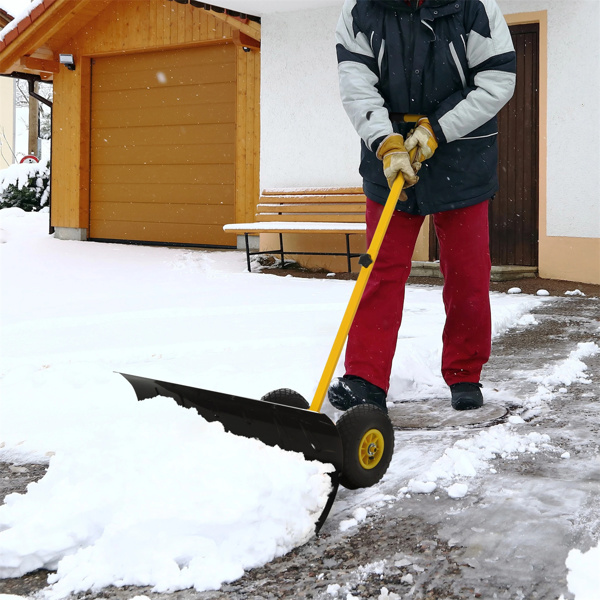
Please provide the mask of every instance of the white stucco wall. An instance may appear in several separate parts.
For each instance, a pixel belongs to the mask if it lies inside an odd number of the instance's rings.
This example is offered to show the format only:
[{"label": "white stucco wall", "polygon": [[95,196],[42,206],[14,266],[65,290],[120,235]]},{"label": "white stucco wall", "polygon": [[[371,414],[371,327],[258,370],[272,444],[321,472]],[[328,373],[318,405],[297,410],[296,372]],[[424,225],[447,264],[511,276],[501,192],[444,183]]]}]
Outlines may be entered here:
[{"label": "white stucco wall", "polygon": [[339,96],[334,33],[342,4],[341,0],[335,6],[305,11],[265,15],[262,20],[261,149],[261,188],[361,186],[362,182],[358,172],[360,153],[359,139],[342,108]]},{"label": "white stucco wall", "polygon": [[15,130],[14,107],[14,80],[0,76],[0,169],[5,168],[14,162],[13,155],[15,147]]},{"label": "white stucco wall", "polygon": [[[359,141],[340,104],[337,79],[334,32],[342,1],[325,0],[327,7],[306,11],[262,14],[261,188],[361,186],[361,180],[358,174]],[[598,139],[600,132],[600,0],[579,0],[575,3],[562,0],[498,0],[504,14],[548,10],[548,125],[547,233],[551,236],[584,237],[600,238],[600,153]]]}]

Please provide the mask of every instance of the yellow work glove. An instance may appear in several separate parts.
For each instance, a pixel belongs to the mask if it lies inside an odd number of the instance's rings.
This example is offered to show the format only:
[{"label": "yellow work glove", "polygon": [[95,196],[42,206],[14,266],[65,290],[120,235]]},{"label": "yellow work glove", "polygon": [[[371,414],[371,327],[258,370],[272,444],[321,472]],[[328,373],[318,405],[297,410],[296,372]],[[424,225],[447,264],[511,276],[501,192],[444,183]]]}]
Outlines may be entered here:
[{"label": "yellow work glove", "polygon": [[394,133],[385,138],[377,150],[377,157],[383,161],[383,170],[390,188],[391,188],[396,178],[400,172],[403,174],[405,183],[404,188],[410,187],[416,184],[418,179],[415,168],[411,165],[411,161],[407,150],[404,143],[404,137],[400,134]]},{"label": "yellow work glove", "polygon": [[[429,120],[425,116],[417,121],[417,125],[415,129],[410,132],[405,143],[405,149],[409,152],[415,148],[417,149],[412,165],[418,171],[423,161],[431,158],[438,147],[438,143]],[[417,162],[419,165],[417,168]]]}]

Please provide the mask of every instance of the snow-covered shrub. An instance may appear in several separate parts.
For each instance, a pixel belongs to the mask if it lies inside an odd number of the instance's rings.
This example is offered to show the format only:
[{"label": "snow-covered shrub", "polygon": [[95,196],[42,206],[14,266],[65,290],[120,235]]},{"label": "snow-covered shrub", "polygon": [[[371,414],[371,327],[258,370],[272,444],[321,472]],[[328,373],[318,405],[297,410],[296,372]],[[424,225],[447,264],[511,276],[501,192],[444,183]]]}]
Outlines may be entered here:
[{"label": "snow-covered shrub", "polygon": [[5,169],[0,171],[0,208],[17,207],[29,212],[39,211],[48,204],[50,189],[50,174],[49,163],[45,165],[41,163],[14,164]]}]

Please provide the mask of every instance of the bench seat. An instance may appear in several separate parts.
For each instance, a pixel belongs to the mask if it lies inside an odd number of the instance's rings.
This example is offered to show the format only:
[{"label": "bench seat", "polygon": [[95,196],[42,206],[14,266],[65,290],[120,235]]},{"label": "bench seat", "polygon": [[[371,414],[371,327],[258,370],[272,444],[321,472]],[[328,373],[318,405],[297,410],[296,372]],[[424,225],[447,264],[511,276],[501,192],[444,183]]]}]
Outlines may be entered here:
[{"label": "bench seat", "polygon": [[[348,272],[351,272],[351,259],[361,255],[350,251],[350,234],[364,234],[366,230],[365,217],[365,196],[360,188],[336,189],[311,188],[300,190],[296,189],[287,191],[279,190],[264,191],[257,206],[255,222],[228,224],[223,227],[224,231],[244,236],[248,268],[251,272],[251,256],[262,254],[279,254],[281,258],[281,267],[285,265],[284,255],[283,234],[311,233],[334,234],[343,234],[346,238],[346,252],[309,252],[291,251],[295,255],[314,255],[347,256]],[[250,251],[249,242],[249,234],[274,233],[279,234],[280,249],[269,251]]]},{"label": "bench seat", "polygon": [[223,229],[228,232],[237,233],[274,233],[278,232],[285,233],[295,233],[304,231],[309,232],[332,233],[361,233],[366,231],[366,223],[332,223],[328,222],[324,223],[314,222],[291,222],[275,221],[273,222],[260,222],[225,225]]}]

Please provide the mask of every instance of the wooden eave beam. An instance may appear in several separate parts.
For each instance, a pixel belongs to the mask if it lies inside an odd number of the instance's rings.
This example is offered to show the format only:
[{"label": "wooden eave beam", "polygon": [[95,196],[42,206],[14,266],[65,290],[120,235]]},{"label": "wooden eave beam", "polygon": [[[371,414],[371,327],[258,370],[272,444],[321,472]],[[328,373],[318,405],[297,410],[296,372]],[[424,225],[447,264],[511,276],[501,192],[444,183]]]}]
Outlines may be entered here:
[{"label": "wooden eave beam", "polygon": [[233,41],[236,46],[259,50],[261,46],[261,42],[258,40],[244,33],[239,30],[233,30]]},{"label": "wooden eave beam", "polygon": [[0,54],[0,72],[5,73],[13,69],[23,56],[29,56],[33,53],[83,12],[92,10],[96,14],[106,6],[106,2],[99,2],[95,0],[55,0],[53,4],[34,20],[18,37],[8,44]]},{"label": "wooden eave beam", "polygon": [[54,60],[47,60],[29,57],[28,55],[20,59],[20,64],[22,68],[33,72],[52,73],[59,73],[60,63]]}]

